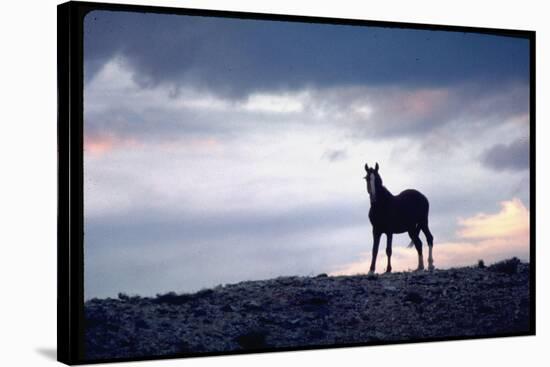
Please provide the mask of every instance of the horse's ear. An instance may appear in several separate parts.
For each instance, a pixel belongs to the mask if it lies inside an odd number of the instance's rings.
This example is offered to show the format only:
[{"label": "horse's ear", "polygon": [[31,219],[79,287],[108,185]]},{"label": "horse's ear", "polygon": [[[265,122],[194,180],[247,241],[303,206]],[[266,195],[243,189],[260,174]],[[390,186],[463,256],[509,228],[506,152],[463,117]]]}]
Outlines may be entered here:
[{"label": "horse's ear", "polygon": [[365,165],[365,171],[367,171],[368,173],[369,168],[367,162]]},{"label": "horse's ear", "polygon": [[379,165],[378,162],[376,162],[375,166],[375,170],[377,173],[379,169]]}]

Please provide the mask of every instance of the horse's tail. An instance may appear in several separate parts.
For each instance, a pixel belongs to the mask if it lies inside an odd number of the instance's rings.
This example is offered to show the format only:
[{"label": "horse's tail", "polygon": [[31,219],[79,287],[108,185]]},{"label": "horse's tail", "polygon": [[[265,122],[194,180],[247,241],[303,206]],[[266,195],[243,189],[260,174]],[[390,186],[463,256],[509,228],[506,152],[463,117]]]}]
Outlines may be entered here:
[{"label": "horse's tail", "polygon": [[[420,225],[418,222],[415,226],[415,232],[418,237],[418,233],[419,234],[421,227],[420,229]],[[412,248],[414,245],[414,243],[411,239],[411,241],[407,247],[410,248]]]}]

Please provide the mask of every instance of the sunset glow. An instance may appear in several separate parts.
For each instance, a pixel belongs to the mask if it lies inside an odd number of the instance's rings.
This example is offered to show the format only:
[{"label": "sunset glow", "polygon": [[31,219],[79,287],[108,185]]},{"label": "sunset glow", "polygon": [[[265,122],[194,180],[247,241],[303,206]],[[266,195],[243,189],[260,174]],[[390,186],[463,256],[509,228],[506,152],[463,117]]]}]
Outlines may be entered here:
[{"label": "sunset glow", "polygon": [[[490,263],[515,256],[525,261],[529,260],[529,211],[518,198],[502,202],[500,211],[492,214],[480,213],[472,217],[458,220],[459,229],[455,241],[438,243],[436,239],[434,246],[434,256],[436,267],[444,268],[473,265],[479,260]],[[393,271],[415,270],[417,263],[417,255],[414,249],[396,245],[394,240],[392,263]],[[349,275],[367,273],[369,269],[371,256],[370,252],[364,252],[360,261],[352,263],[331,273],[331,275]],[[384,252],[385,244],[385,237],[382,238],[379,254],[378,272],[383,272],[386,264],[386,257]],[[427,257],[427,247],[421,234],[424,244],[424,257]]]}]

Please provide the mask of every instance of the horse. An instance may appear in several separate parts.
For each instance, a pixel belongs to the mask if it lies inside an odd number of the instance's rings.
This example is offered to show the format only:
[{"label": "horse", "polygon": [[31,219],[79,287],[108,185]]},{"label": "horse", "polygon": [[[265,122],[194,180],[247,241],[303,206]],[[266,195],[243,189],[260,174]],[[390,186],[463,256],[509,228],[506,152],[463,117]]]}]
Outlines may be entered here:
[{"label": "horse", "polygon": [[370,203],[369,218],[372,225],[373,237],[372,257],[369,274],[374,274],[381,234],[386,234],[387,240],[386,250],[387,258],[387,265],[386,272],[391,272],[392,238],[394,234],[408,232],[411,239],[410,248],[414,245],[418,254],[418,264],[417,271],[424,270],[424,266],[422,250],[422,242],[419,237],[420,230],[425,234],[429,250],[428,263],[428,270],[434,270],[432,251],[433,245],[433,237],[428,226],[429,200],[420,192],[413,189],[408,189],[395,196],[382,184],[382,179],[379,173],[379,166],[377,162],[374,168],[370,168],[365,164],[367,191],[370,197]]}]

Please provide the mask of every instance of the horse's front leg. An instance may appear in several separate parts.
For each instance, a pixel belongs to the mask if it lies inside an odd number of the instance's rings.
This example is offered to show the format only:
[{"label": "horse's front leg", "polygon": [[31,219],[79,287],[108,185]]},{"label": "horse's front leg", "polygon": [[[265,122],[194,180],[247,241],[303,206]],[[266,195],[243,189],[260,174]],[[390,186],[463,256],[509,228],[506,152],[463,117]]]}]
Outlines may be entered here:
[{"label": "horse's front leg", "polygon": [[373,240],[372,257],[369,274],[370,274],[374,273],[375,269],[376,260],[378,252],[381,234],[380,232],[374,229],[373,230]]},{"label": "horse's front leg", "polygon": [[392,247],[392,236],[394,236],[390,233],[387,233],[387,244],[386,248],[387,260],[387,265],[386,272],[389,273],[392,271],[391,263]]}]

